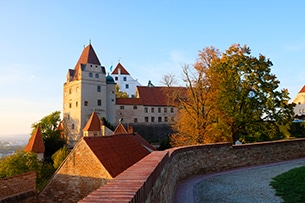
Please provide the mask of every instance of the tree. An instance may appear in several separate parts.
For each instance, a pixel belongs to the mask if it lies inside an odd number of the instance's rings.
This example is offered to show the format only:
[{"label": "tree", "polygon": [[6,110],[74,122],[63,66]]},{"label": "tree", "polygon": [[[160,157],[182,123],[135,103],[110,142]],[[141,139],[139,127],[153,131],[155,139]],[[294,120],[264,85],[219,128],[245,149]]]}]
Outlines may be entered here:
[{"label": "tree", "polygon": [[18,150],[13,154],[4,158],[0,159],[0,178],[12,176],[32,171],[40,171],[41,163],[42,162],[39,162],[37,158],[37,154],[31,152],[27,153],[20,150]]},{"label": "tree", "polygon": [[62,148],[57,151],[52,155],[53,165],[54,168],[57,169],[68,155],[70,151],[69,150],[66,146],[63,146]]},{"label": "tree", "polygon": [[168,87],[170,87],[174,86],[178,84],[178,82],[174,73],[167,73],[169,74],[165,74],[162,78],[160,82],[162,84]]},{"label": "tree", "polygon": [[[180,99],[179,105],[181,109],[175,129],[178,131],[173,137],[173,144],[180,145],[179,139],[186,137],[184,140],[188,141],[192,140],[192,143],[205,143],[221,141],[229,141],[234,142],[240,139],[246,141],[248,137],[255,137],[255,141],[263,139],[267,140],[274,139],[278,139],[283,136],[279,131],[279,125],[289,121],[292,117],[293,112],[292,105],[288,104],[289,98],[288,89],[277,90],[280,82],[271,71],[272,62],[261,55],[257,58],[250,55],[251,53],[248,47],[235,44],[221,54],[218,50],[212,47],[204,49],[199,53],[199,57],[194,66],[195,74],[191,75],[189,69],[184,68],[184,73],[189,93],[187,99]],[[178,124],[185,123],[186,128]]]},{"label": "tree", "polygon": [[49,157],[59,149],[65,144],[65,141],[61,139],[60,132],[57,128],[60,121],[60,111],[56,111],[44,117],[38,122],[32,124],[32,133],[33,133],[37,126],[40,125],[41,130],[45,146],[45,157]]},{"label": "tree", "polygon": [[119,86],[117,83],[115,87],[116,91],[115,92],[116,98],[128,98],[129,97],[127,93],[120,90]]}]

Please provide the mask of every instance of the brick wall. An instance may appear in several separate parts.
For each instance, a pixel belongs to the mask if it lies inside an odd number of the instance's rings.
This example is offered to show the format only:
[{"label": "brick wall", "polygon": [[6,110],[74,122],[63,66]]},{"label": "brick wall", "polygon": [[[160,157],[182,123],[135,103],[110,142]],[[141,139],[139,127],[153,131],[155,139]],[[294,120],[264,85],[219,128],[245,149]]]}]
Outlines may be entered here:
[{"label": "brick wall", "polygon": [[0,202],[8,202],[12,203],[16,202],[35,202],[36,200],[36,172],[29,172],[27,173],[18,175],[10,177],[0,179]]},{"label": "brick wall", "polygon": [[305,157],[305,139],[296,139],[290,140],[238,145],[232,145],[228,143],[211,144],[186,147],[175,148],[159,152],[153,152],[112,180],[107,184],[89,195],[79,202],[90,202],[108,200],[120,202],[172,202],[175,190],[178,183],[189,177],[200,174],[204,174],[232,169],[241,167],[258,165],[300,158]]},{"label": "brick wall", "polygon": [[48,183],[38,195],[39,202],[76,202],[84,197],[101,186],[106,184],[108,179],[112,179],[112,178],[107,171],[93,153],[84,140],[80,140],[76,145],[70,153],[66,159],[63,165],[59,168],[55,174]]}]

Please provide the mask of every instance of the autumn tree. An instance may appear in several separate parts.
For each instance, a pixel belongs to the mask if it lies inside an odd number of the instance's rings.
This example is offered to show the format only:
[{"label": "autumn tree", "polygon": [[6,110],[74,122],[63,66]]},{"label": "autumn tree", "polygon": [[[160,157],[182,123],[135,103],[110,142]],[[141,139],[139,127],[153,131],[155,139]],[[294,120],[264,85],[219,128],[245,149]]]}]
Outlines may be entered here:
[{"label": "autumn tree", "polygon": [[127,93],[120,90],[120,88],[118,84],[115,85],[115,89],[116,91],[115,92],[116,98],[128,98],[129,97]]},{"label": "autumn tree", "polygon": [[[204,49],[199,53],[199,57],[193,68],[196,71],[194,75],[190,76],[190,71],[184,71],[185,76],[189,93],[188,98],[181,101],[179,105],[181,109],[176,126],[177,133],[173,137],[173,143],[187,135],[189,137],[185,140],[193,139],[192,144],[206,143],[218,141],[228,141],[235,142],[236,140],[253,141],[280,139],[282,136],[278,125],[290,121],[291,117],[293,113],[292,106],[288,104],[289,98],[287,89],[278,90],[279,82],[274,74],[271,73],[272,62],[261,54],[258,58],[252,56],[249,47],[237,45],[233,45],[222,54],[218,50],[212,47]],[[184,120],[188,123],[187,128],[180,124]],[[178,141],[175,145],[181,145]]]}]

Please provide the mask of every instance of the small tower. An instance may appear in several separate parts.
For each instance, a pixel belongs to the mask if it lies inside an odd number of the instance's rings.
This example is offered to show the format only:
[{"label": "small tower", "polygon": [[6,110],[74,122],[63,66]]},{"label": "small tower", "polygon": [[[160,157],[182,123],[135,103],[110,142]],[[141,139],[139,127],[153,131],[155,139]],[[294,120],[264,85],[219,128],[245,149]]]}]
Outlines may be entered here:
[{"label": "small tower", "polygon": [[25,146],[24,151],[27,152],[32,152],[37,153],[38,160],[43,160],[44,156],[45,148],[43,140],[42,135],[40,128],[40,126],[38,125],[33,134],[29,140],[28,144]]},{"label": "small tower", "polygon": [[97,114],[95,113],[97,112],[93,112],[89,120],[83,130],[83,136],[86,137],[92,137],[101,136],[101,123]]}]

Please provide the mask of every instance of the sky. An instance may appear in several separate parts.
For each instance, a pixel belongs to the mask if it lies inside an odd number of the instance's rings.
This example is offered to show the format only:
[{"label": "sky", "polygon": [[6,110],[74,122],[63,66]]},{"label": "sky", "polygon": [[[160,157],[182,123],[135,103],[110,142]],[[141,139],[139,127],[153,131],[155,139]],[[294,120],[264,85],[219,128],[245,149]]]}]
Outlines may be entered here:
[{"label": "sky", "polygon": [[149,0],[145,1],[137,0],[92,0],[88,1],[68,0],[63,1],[57,0],[46,1],[32,0],[0,0],[0,136],[9,135],[30,134],[32,124],[39,121],[43,117],[57,110],[62,111],[63,93],[63,87],[68,69],[73,69],[85,45],[92,44],[99,59],[109,73],[111,65],[116,66],[119,60],[133,78],[138,80],[142,85],[147,85],[149,79],[155,85],[159,85],[163,74],[174,73],[178,79],[182,74],[182,65],[195,63],[199,51],[206,47],[213,46],[223,52],[232,45],[236,43],[249,46],[252,51],[251,55],[258,57],[260,53],[270,59],[273,63],[271,70],[281,82],[280,87],[289,89],[291,100],[295,97],[305,83],[305,1],[301,0],[286,1],[282,0],[258,0],[254,1],[234,0],[190,0],[186,1],[178,0]]}]

